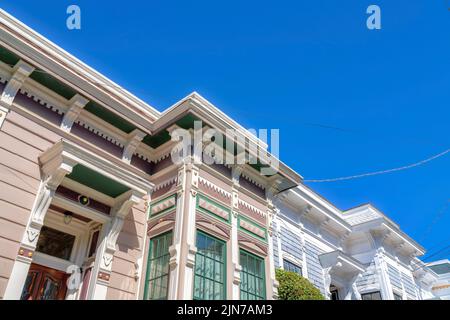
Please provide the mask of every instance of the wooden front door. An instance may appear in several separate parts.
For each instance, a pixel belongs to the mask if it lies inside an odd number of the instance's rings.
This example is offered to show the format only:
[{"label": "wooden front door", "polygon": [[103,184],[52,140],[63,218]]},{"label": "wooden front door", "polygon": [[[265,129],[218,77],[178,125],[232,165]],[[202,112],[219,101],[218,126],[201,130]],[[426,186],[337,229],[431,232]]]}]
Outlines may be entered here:
[{"label": "wooden front door", "polygon": [[66,281],[69,274],[53,269],[35,264],[31,264],[21,297],[21,300],[61,300],[65,299],[66,291]]}]

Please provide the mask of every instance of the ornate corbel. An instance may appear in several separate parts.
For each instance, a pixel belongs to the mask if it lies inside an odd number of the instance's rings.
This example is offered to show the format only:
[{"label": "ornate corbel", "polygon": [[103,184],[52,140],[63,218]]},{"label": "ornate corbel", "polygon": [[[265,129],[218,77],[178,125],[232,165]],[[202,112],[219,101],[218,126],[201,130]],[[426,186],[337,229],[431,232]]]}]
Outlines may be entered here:
[{"label": "ornate corbel", "polygon": [[43,224],[44,217],[53,197],[56,190],[66,175],[70,174],[75,164],[61,163],[59,166],[46,176],[39,189],[37,197],[31,213],[32,223],[38,225],[42,226]]},{"label": "ornate corbel", "polygon": [[323,220],[322,220],[318,226],[319,234],[320,237],[322,237],[322,231],[326,229],[323,229],[330,224],[331,220],[329,217],[327,217]]},{"label": "ornate corbel", "polygon": [[242,269],[241,265],[237,264],[238,263],[233,263],[233,284],[238,285],[240,285],[241,281],[241,273]]},{"label": "ornate corbel", "polygon": [[240,177],[244,169],[244,166],[246,165],[241,164],[239,165],[234,165],[232,168],[232,179],[233,185],[234,185],[238,186],[239,184]]},{"label": "ornate corbel", "polygon": [[56,190],[66,175],[71,173],[74,164],[70,165],[66,163],[62,163],[55,169],[52,172],[48,173],[40,185],[31,213],[30,220],[25,233],[22,239],[22,244],[32,248],[36,246],[40,231],[44,223],[45,216],[54,196]]},{"label": "ornate corbel", "polygon": [[353,280],[353,281],[351,285],[352,291],[354,296],[356,300],[361,300],[361,295],[358,289],[357,282],[362,278],[362,274],[358,274]]},{"label": "ornate corbel", "polygon": [[0,127],[1,127],[7,115],[15,97],[17,93],[25,81],[28,76],[34,71],[34,67],[21,60],[16,63],[13,69],[13,75],[9,80],[2,93],[0,97]]},{"label": "ornate corbel", "polygon": [[306,217],[311,211],[312,210],[312,206],[308,204],[308,205],[305,206],[301,208],[300,213],[299,211],[300,218]]},{"label": "ornate corbel", "polygon": [[328,225],[330,224],[331,220],[329,217],[326,217],[319,225],[319,229],[323,229],[324,228]]},{"label": "ornate corbel", "polygon": [[134,130],[128,134],[127,141],[123,151],[122,160],[128,163],[130,163],[133,155],[141,142],[146,135],[147,134],[138,129]]},{"label": "ornate corbel", "polygon": [[169,247],[169,257],[170,255],[169,262],[169,270],[174,270],[179,264],[180,245],[181,244],[174,244]]},{"label": "ornate corbel", "polygon": [[346,240],[350,237],[351,233],[351,231],[346,231],[344,235],[340,237],[339,242],[339,246],[342,248]]},{"label": "ornate corbel", "polygon": [[195,261],[197,250],[197,249],[195,246],[189,245],[186,260],[186,266],[189,268],[193,268],[195,265]]},{"label": "ornate corbel", "polygon": [[106,239],[106,244],[105,251],[102,258],[102,269],[111,270],[111,263],[113,259],[113,256],[116,250],[116,246],[117,240],[121,231],[126,217],[129,213],[132,207],[140,202],[141,198],[137,195],[131,190],[126,193],[117,200],[117,204],[113,208],[113,215],[110,224]]},{"label": "ornate corbel", "polygon": [[68,109],[64,116],[60,128],[67,132],[70,132],[71,128],[72,128],[73,124],[79,116],[81,112],[82,109],[86,106],[89,101],[89,100],[78,94],[75,95],[75,96],[71,98],[68,104]]},{"label": "ornate corbel", "polygon": [[13,68],[12,72],[13,72],[12,76],[5,87],[2,94],[0,98],[2,105],[11,106],[16,95],[28,76],[35,70],[35,68],[22,60],[19,60]]},{"label": "ornate corbel", "polygon": [[331,272],[331,267],[329,267],[324,269],[323,268],[324,280],[325,291],[326,293],[328,298],[328,300],[331,295],[330,289],[331,281],[331,277],[330,270]]}]

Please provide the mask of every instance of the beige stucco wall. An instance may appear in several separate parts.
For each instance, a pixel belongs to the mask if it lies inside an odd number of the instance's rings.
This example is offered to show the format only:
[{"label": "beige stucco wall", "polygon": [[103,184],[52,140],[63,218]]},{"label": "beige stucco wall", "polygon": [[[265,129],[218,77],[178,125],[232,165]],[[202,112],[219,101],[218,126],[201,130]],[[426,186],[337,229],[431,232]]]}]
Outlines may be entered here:
[{"label": "beige stucco wall", "polygon": [[[146,228],[146,216],[143,201],[139,206],[135,206],[128,215],[118,239],[112,267],[112,271],[106,299],[136,299],[139,280],[135,278],[136,264],[141,257],[144,240],[144,236]],[[143,273],[139,271],[139,275]]]},{"label": "beige stucco wall", "polygon": [[[57,132],[61,129],[49,124],[47,128],[36,123],[14,111],[10,111],[0,131],[0,300],[3,296],[19,249],[19,245],[26,227],[40,181],[40,173],[38,158],[40,154],[62,138]],[[135,299],[138,281],[135,280],[135,264],[141,256],[146,217],[143,200],[140,205],[133,208],[127,217],[117,242],[117,250],[114,256],[110,281],[107,295],[107,299]]]},{"label": "beige stucco wall", "polygon": [[10,111],[0,131],[0,297],[2,299],[20,244],[40,182],[40,174],[38,162],[38,156],[45,150],[53,145],[60,137],[56,134],[40,126],[15,112]]}]

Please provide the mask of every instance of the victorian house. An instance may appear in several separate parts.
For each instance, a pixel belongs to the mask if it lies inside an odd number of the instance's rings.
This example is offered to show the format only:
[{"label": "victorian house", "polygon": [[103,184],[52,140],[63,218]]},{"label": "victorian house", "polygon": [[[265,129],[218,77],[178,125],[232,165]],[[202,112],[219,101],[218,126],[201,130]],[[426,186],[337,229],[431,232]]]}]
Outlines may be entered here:
[{"label": "victorian house", "polygon": [[[265,143],[250,133],[197,93],[193,93],[162,112],[143,102],[5,12],[0,12],[0,299],[277,299],[275,268],[283,268],[303,274],[329,299],[428,299],[448,297],[449,279],[448,260],[427,266],[418,259],[425,251],[382,212],[367,204],[342,212],[305,185],[300,175],[278,160],[275,169]],[[195,153],[180,153],[172,134],[180,130],[195,134],[195,124],[199,121],[205,131],[212,128],[226,136],[225,156],[234,159],[243,153],[249,155],[237,164],[197,162]],[[172,161],[175,154],[181,161]],[[231,129],[235,136],[226,135]]]}]

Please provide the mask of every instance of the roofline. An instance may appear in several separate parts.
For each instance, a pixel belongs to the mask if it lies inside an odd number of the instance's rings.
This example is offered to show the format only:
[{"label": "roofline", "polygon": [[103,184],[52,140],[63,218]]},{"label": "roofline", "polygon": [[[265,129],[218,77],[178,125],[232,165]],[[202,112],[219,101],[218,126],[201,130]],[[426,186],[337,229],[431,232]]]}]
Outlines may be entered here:
[{"label": "roofline", "polygon": [[[341,211],[339,209],[332,205],[317,193],[310,188],[303,184],[301,184],[294,188],[290,190],[299,197],[307,197],[310,199],[304,199],[314,204],[319,210],[328,215],[337,223],[342,227],[348,231],[352,230],[351,229],[351,225],[340,216]],[[301,187],[307,187],[304,189]]]},{"label": "roofline", "polygon": [[[232,129],[243,136],[252,144],[261,148],[267,152],[268,144],[252,134],[237,122],[231,118],[209,101],[198,93],[195,91],[180,100],[167,109],[161,114],[160,118],[155,121],[153,125],[153,132],[157,132],[165,128],[167,124],[173,122],[179,115],[186,113],[191,112],[205,119],[205,121],[210,122],[220,130]],[[290,180],[296,185],[300,184],[303,177],[284,163],[278,158],[274,157],[279,165],[279,173],[281,174]]]},{"label": "roofline", "polygon": [[[0,31],[4,36],[1,37],[2,42],[9,47],[10,51],[20,52],[20,55],[26,56],[33,65],[39,64],[39,67],[47,71],[60,80],[100,100],[111,100],[100,102],[107,107],[116,105],[129,110],[147,118],[146,121],[154,121],[160,116],[160,112],[153,107],[121,87],[117,84],[46,38],[23,23],[2,9],[0,9]],[[99,99],[103,94],[106,99]]]},{"label": "roofline", "polygon": [[[362,209],[369,208],[374,210],[382,216],[382,219],[385,224],[392,229],[392,231],[398,234],[416,248],[422,255],[426,252],[425,248],[400,229],[400,226],[392,220],[385,214],[377,208],[371,203],[367,203],[354,207],[343,212],[345,214],[351,211],[355,211],[358,209]],[[365,224],[368,224],[372,222],[377,219],[373,219],[356,225],[355,226],[361,226]]]},{"label": "roofline", "polygon": [[424,261],[424,264],[428,267],[436,265],[445,264],[450,264],[450,260],[448,259],[442,259],[440,260],[434,261],[426,263]]}]

